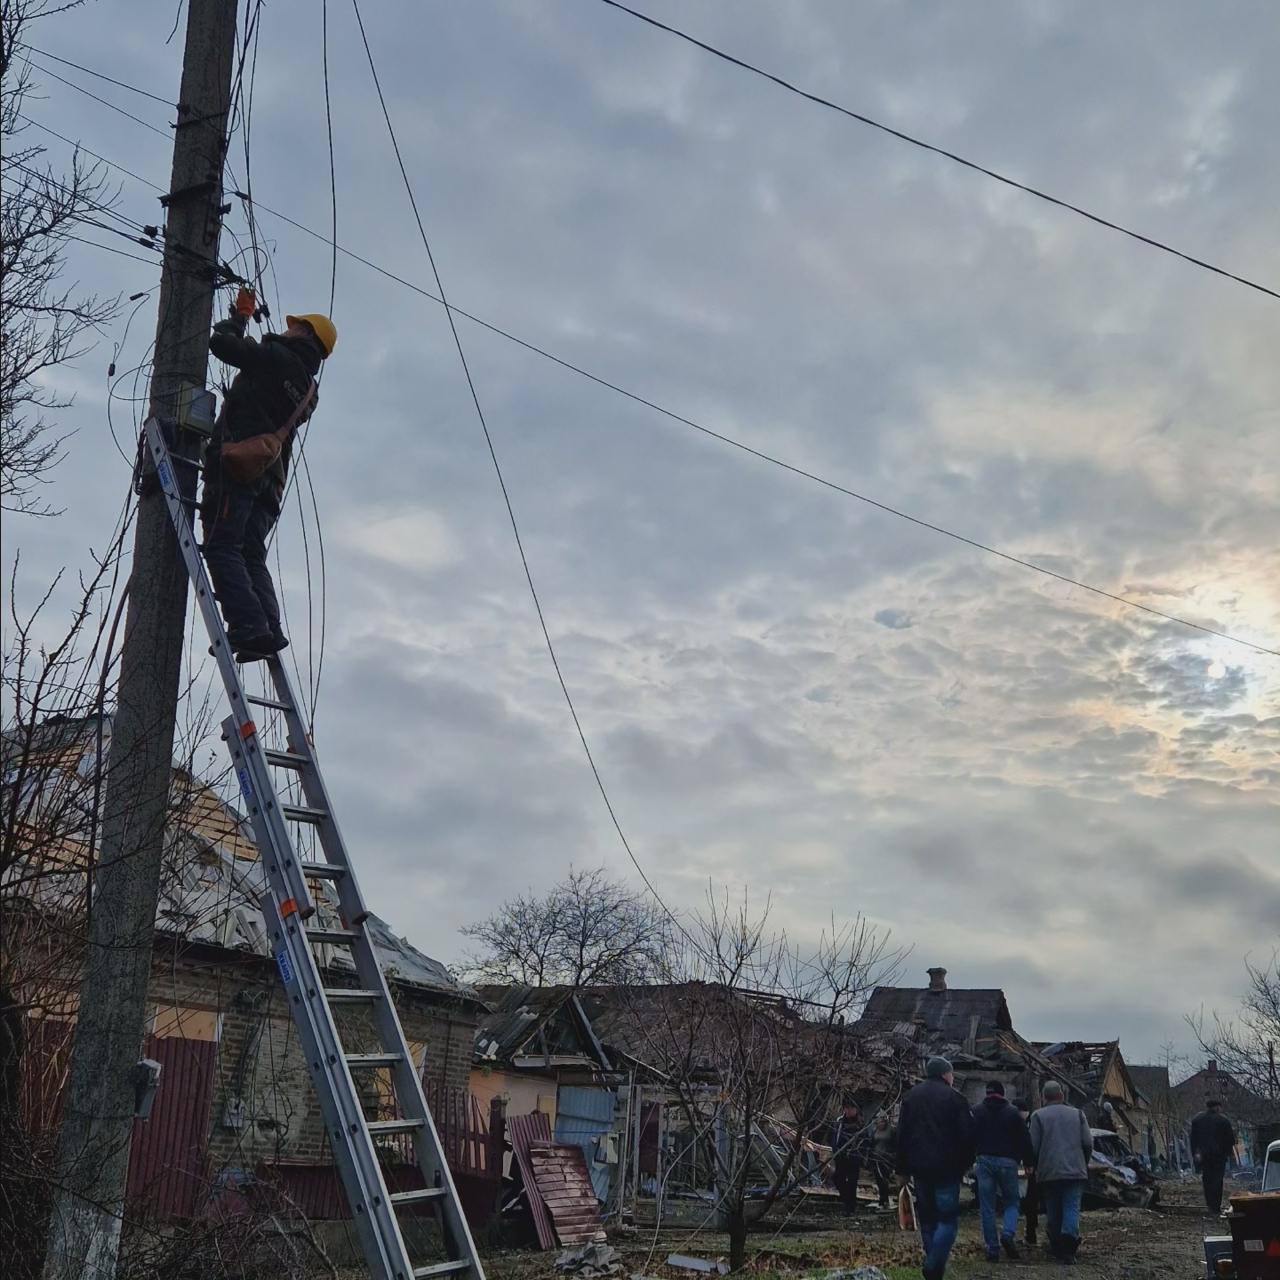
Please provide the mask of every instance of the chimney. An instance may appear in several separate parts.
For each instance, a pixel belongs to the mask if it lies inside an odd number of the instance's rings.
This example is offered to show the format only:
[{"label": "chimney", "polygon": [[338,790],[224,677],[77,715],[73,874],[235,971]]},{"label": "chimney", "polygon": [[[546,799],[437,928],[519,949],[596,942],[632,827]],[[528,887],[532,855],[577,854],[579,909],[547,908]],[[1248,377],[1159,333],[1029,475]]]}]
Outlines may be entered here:
[{"label": "chimney", "polygon": [[929,990],[935,992],[945,992],[947,989],[946,977],[947,973],[947,969],[943,967],[932,967],[927,970],[930,979]]},{"label": "chimney", "polygon": [[1218,1070],[1218,1065],[1216,1060],[1210,1059],[1207,1064],[1207,1071],[1211,1074],[1216,1074]]}]

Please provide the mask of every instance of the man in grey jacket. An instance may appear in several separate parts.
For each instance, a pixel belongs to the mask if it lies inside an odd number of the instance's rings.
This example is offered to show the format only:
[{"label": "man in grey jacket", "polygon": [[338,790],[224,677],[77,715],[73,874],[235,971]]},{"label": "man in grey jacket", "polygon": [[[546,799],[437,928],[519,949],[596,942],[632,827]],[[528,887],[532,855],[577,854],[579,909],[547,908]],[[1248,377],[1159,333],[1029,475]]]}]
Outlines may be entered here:
[{"label": "man in grey jacket", "polygon": [[1079,1244],[1081,1200],[1088,1177],[1088,1163],[1093,1151],[1092,1137],[1087,1119],[1079,1109],[1066,1104],[1062,1084],[1051,1080],[1042,1089],[1044,1105],[1031,1116],[1030,1139],[1036,1158],[1036,1173],[1041,1204],[1044,1210],[1050,1252],[1062,1262],[1073,1263]]}]

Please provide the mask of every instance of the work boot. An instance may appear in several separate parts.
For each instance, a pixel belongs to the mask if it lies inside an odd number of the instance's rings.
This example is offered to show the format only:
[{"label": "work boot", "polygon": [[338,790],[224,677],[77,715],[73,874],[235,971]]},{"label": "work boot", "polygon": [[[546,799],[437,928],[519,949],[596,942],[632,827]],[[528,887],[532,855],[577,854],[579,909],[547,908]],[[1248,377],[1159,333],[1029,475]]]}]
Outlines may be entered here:
[{"label": "work boot", "polygon": [[986,1260],[990,1263],[999,1263],[1001,1256],[999,1249],[988,1249],[986,1251]]},{"label": "work boot", "polygon": [[268,632],[233,643],[236,661],[242,663],[262,661],[278,652],[280,647],[275,636]]},{"label": "work boot", "polygon": [[[1001,1245],[1005,1253],[1010,1259],[1015,1260],[1019,1258],[1020,1254],[1014,1236],[1006,1234],[1001,1237]],[[1032,1239],[1027,1243],[1035,1243]]]}]

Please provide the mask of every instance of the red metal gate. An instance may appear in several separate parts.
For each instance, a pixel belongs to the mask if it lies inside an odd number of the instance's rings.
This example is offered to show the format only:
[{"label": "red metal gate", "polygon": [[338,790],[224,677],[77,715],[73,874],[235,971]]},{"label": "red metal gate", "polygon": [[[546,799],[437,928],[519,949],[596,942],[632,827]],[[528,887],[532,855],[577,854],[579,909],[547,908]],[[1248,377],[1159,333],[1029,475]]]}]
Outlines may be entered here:
[{"label": "red metal gate", "polygon": [[147,1212],[161,1219],[192,1218],[206,1183],[205,1157],[209,1134],[211,1106],[218,1044],[211,1041],[148,1037],[144,1055],[161,1062],[161,1077],[150,1118],[134,1122],[126,1195],[129,1201],[144,1206]]}]

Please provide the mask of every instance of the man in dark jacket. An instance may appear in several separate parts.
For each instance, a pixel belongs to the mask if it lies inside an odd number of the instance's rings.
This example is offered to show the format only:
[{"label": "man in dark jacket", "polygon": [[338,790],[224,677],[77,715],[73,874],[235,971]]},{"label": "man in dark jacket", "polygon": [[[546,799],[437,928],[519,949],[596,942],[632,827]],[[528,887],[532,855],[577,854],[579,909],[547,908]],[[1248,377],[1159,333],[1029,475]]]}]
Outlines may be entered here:
[{"label": "man in dark jacket", "polygon": [[954,1075],[951,1063],[943,1057],[932,1057],[926,1065],[926,1080],[909,1091],[902,1102],[898,1127],[898,1169],[914,1179],[917,1213],[924,1251],[923,1280],[941,1280],[958,1230],[961,1179],[972,1163],[974,1154],[974,1125],[971,1110],[962,1096],[952,1088]]},{"label": "man in dark jacket", "polygon": [[223,444],[275,432],[308,416],[314,409],[314,377],[336,343],[336,329],[323,315],[288,316],[285,334],[266,334],[260,343],[245,336],[248,315],[237,307],[230,318],[215,325],[210,342],[211,354],[240,371],[228,389],[206,455],[207,468],[201,508],[204,554],[232,647],[241,661],[257,661],[286,647],[275,591],[267,565],[267,540],[280,514],[293,436],[285,441],[279,458],[252,484],[238,483],[227,473],[220,458]]},{"label": "man in dark jacket", "polygon": [[1193,1118],[1190,1128],[1190,1145],[1195,1168],[1201,1173],[1204,1196],[1208,1212],[1215,1216],[1220,1215],[1226,1165],[1235,1146],[1236,1138],[1231,1122],[1222,1112],[1220,1099],[1207,1099],[1205,1111]]},{"label": "man in dark jacket", "polygon": [[[1005,1099],[1005,1086],[997,1080],[987,1083],[985,1100],[974,1108],[976,1171],[983,1235],[988,1261],[999,1261],[1001,1246],[1010,1258],[1017,1258],[1016,1234],[1020,1202],[1019,1165],[1032,1163],[1034,1157],[1027,1129],[1017,1109]],[[1003,1200],[1002,1229],[997,1233],[997,1202]]]},{"label": "man in dark jacket", "polygon": [[857,1207],[857,1188],[861,1170],[864,1145],[864,1125],[861,1112],[855,1100],[848,1098],[843,1103],[841,1116],[831,1125],[832,1179],[846,1213],[853,1214]]}]

